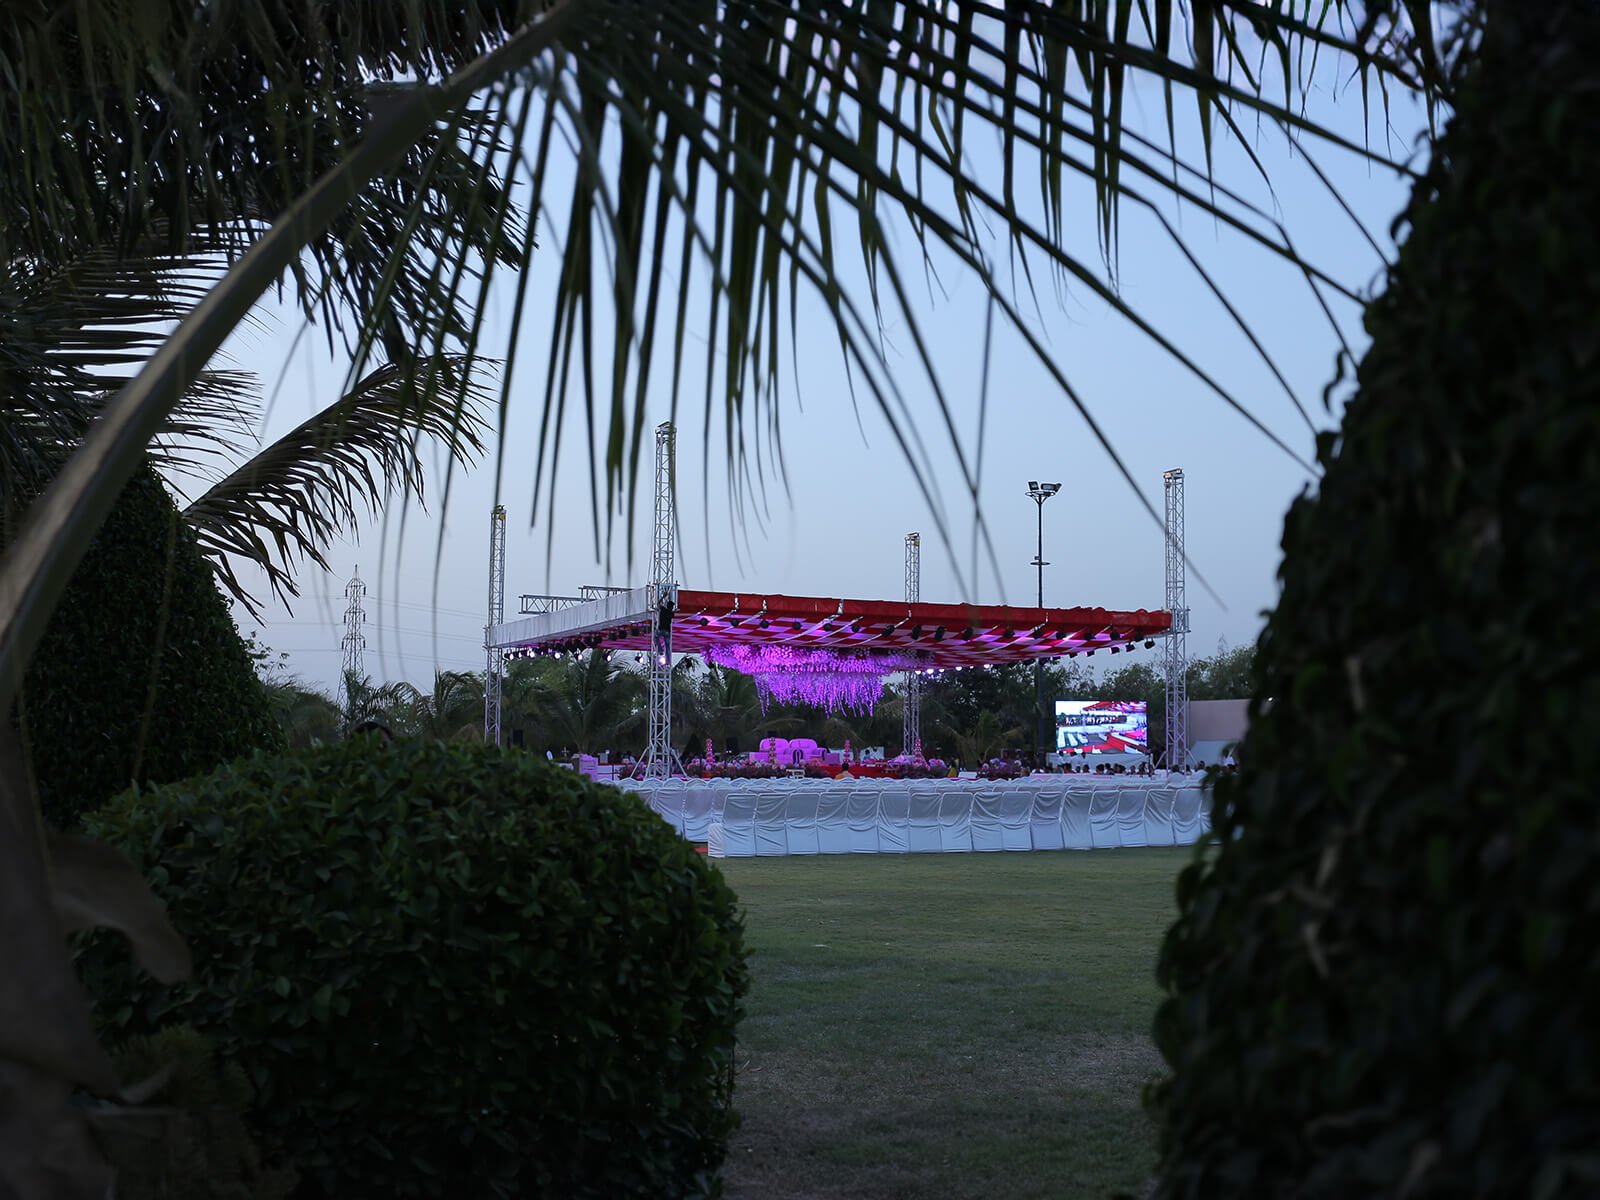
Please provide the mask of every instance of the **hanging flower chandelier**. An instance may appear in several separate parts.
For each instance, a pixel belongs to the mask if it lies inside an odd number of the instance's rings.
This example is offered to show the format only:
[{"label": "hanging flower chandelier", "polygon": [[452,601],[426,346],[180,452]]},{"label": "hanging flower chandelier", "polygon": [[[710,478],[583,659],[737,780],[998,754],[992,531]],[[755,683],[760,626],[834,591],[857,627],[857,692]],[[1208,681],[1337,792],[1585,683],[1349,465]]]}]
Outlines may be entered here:
[{"label": "hanging flower chandelier", "polygon": [[737,644],[712,646],[704,652],[708,660],[753,678],[763,713],[772,702],[809,704],[829,712],[872,714],[881,695],[884,677],[892,673],[922,669],[923,657],[915,652],[842,651],[781,645],[746,646]]}]

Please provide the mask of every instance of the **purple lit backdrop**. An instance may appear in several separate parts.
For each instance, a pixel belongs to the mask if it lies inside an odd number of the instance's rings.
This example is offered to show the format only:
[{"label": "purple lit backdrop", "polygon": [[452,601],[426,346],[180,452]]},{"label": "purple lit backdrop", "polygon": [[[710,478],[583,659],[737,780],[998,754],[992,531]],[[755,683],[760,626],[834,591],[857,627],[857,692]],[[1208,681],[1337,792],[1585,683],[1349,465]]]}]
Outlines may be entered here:
[{"label": "purple lit backdrop", "polygon": [[735,644],[712,646],[705,653],[709,661],[752,677],[764,712],[772,702],[809,704],[828,712],[872,713],[881,694],[884,678],[891,673],[920,669],[922,659],[918,654],[895,652],[847,652],[779,645],[748,646]]}]

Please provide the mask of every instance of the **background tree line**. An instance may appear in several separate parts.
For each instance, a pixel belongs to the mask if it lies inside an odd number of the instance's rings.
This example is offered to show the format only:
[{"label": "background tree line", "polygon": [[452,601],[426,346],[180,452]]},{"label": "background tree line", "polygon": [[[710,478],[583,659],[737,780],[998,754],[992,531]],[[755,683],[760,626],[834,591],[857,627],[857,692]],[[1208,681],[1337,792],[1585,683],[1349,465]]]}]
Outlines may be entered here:
[{"label": "background tree line", "polygon": [[[502,725],[504,742],[538,752],[637,754],[646,738],[647,675],[633,653],[596,650],[573,657],[540,657],[507,663],[503,686]],[[891,756],[900,750],[905,698],[901,681],[887,682],[872,714],[826,714],[807,706],[773,702],[763,708],[752,678],[687,655],[674,667],[673,742],[687,758],[701,756],[708,738],[719,756],[754,750],[765,736],[812,737],[833,748],[882,746]],[[257,653],[285,739],[296,747],[337,740],[343,728],[372,719],[398,735],[474,741],[483,735],[484,675],[478,671],[437,671],[429,692],[407,682],[377,683],[362,677],[346,681],[347,709],[337,699],[275,671],[267,653]],[[1033,669],[1029,664],[1008,664],[982,669],[951,671],[925,679],[921,716],[925,752],[970,763],[1030,748],[1034,697]],[[1062,698],[1146,702],[1153,745],[1164,737],[1164,677],[1156,654],[1097,673],[1086,659],[1058,659],[1045,665],[1045,705]],[[1191,660],[1187,673],[1191,700],[1247,698],[1254,647],[1220,644],[1214,654]]]}]

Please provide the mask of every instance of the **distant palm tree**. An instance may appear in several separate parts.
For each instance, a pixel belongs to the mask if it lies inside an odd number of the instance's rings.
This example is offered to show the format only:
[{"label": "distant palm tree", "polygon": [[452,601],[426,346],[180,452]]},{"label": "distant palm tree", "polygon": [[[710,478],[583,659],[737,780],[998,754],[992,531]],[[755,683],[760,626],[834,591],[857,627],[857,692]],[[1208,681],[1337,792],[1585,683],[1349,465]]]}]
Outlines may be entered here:
[{"label": "distant palm tree", "polygon": [[707,663],[695,686],[695,722],[691,734],[699,739],[711,739],[717,755],[725,754],[730,746],[738,746],[742,752],[754,749],[758,731],[772,727],[762,707],[754,680],[747,675],[714,663]]},{"label": "distant palm tree", "polygon": [[1031,724],[1031,712],[1029,722],[1006,724],[1000,715],[988,710],[979,714],[974,725],[969,728],[956,729],[947,727],[941,730],[941,736],[948,741],[963,764],[973,765],[995,758],[1004,750],[1019,746],[1026,740]]},{"label": "distant palm tree", "polygon": [[343,728],[347,732],[365,723],[376,722],[395,735],[412,732],[419,693],[415,687],[403,681],[376,684],[368,677],[347,673],[344,680]]},{"label": "distant palm tree", "polygon": [[642,673],[620,665],[609,650],[595,649],[569,660],[556,660],[557,666],[546,675],[547,685],[534,698],[530,715],[545,745],[593,755],[606,750],[621,751],[625,745],[635,749],[643,744],[642,713],[648,684]]},{"label": "distant palm tree", "polygon": [[446,740],[481,740],[484,697],[483,675],[472,672],[436,670],[432,692],[424,694],[410,685],[402,685],[410,690],[408,731],[420,736]]},{"label": "distant palm tree", "polygon": [[342,727],[341,713],[337,703],[321,692],[294,679],[273,679],[264,681],[268,699],[283,731],[286,742],[291,748],[303,748],[338,741]]}]

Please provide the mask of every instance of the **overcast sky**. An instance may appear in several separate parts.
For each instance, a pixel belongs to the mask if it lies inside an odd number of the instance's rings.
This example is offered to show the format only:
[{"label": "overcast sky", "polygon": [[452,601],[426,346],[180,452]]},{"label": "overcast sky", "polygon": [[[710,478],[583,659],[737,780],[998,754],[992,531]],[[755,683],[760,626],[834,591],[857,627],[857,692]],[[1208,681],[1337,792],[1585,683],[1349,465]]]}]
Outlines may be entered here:
[{"label": "overcast sky", "polygon": [[[703,376],[689,376],[679,420],[680,584],[689,587],[874,599],[902,597],[903,535],[921,531],[923,600],[1033,603],[1035,508],[1024,492],[1030,478],[1063,484],[1044,510],[1046,604],[1157,609],[1163,604],[1162,534],[1056,384],[1015,334],[997,330],[989,365],[987,421],[979,423],[986,302],[977,281],[938,261],[938,287],[924,286],[918,318],[935,350],[963,452],[979,466],[977,506],[965,488],[903,323],[890,313],[883,336],[936,478],[933,502],[920,491],[884,420],[865,399],[854,409],[829,315],[814,301],[802,302],[798,323],[799,402],[790,387],[781,413],[784,478],[768,470],[766,512],[733,515],[719,417],[706,437]],[[509,509],[507,617],[515,616],[519,592],[573,593],[582,583],[641,584],[648,569],[650,469],[643,464],[635,534],[596,554],[589,495],[588,434],[580,415],[568,415],[553,522],[545,502],[533,522],[533,467],[548,341],[548,292],[532,288],[535,313],[522,327],[516,408],[498,437],[504,477],[495,496],[493,457],[452,481],[447,501],[436,478],[423,509],[394,503],[329,552],[333,573],[306,568],[292,612],[269,601],[264,622],[236,610],[242,632],[257,632],[299,678],[332,691],[338,683],[345,586],[356,567],[368,585],[365,672],[374,679],[431,684],[434,669],[482,669],[490,509],[497,499]],[[1188,553],[1214,594],[1190,575],[1191,655],[1254,639],[1275,596],[1283,511],[1314,478],[1130,324],[1078,285],[1057,295],[1044,286],[1034,324],[1158,512],[1165,468],[1186,471]],[[1313,434],[1244,337],[1151,217],[1124,207],[1118,280],[1122,297],[1212,374],[1303,459],[1313,457]],[[1301,276],[1196,211],[1167,204],[1168,215],[1270,352],[1318,427],[1335,424],[1322,392],[1332,378],[1339,339]],[[1262,129],[1250,144],[1274,181],[1269,192],[1236,146],[1219,142],[1217,177],[1280,215],[1303,255],[1351,287],[1370,292],[1384,267],[1380,255],[1279,133]],[[295,319],[271,307],[225,351],[235,364],[256,371],[273,400],[263,434],[273,438],[336,398],[344,365],[326,358],[320,335],[296,339]],[[1321,145],[1316,160],[1385,253],[1407,190],[1399,179],[1346,153]],[[1309,116],[1363,138],[1360,90],[1327,71],[1307,102]],[[1069,193],[1068,244],[1084,263],[1098,264],[1092,189],[1078,184]],[[1421,112],[1396,106],[1388,131],[1375,118],[1369,138],[1401,159],[1413,157]],[[1133,119],[1164,142],[1160,102],[1133,96]],[[1334,312],[1353,349],[1364,345],[1357,307],[1335,300]],[[547,236],[528,271],[554,274],[560,238]],[[509,290],[492,315],[490,345],[504,345]],[[707,317],[703,304],[687,321],[701,362]],[[973,542],[978,521],[991,537],[998,572]],[[669,416],[666,387],[652,395],[650,425]],[[921,261],[903,229],[897,247],[906,268]],[[1180,144],[1198,164],[1198,140],[1189,129]]]}]

